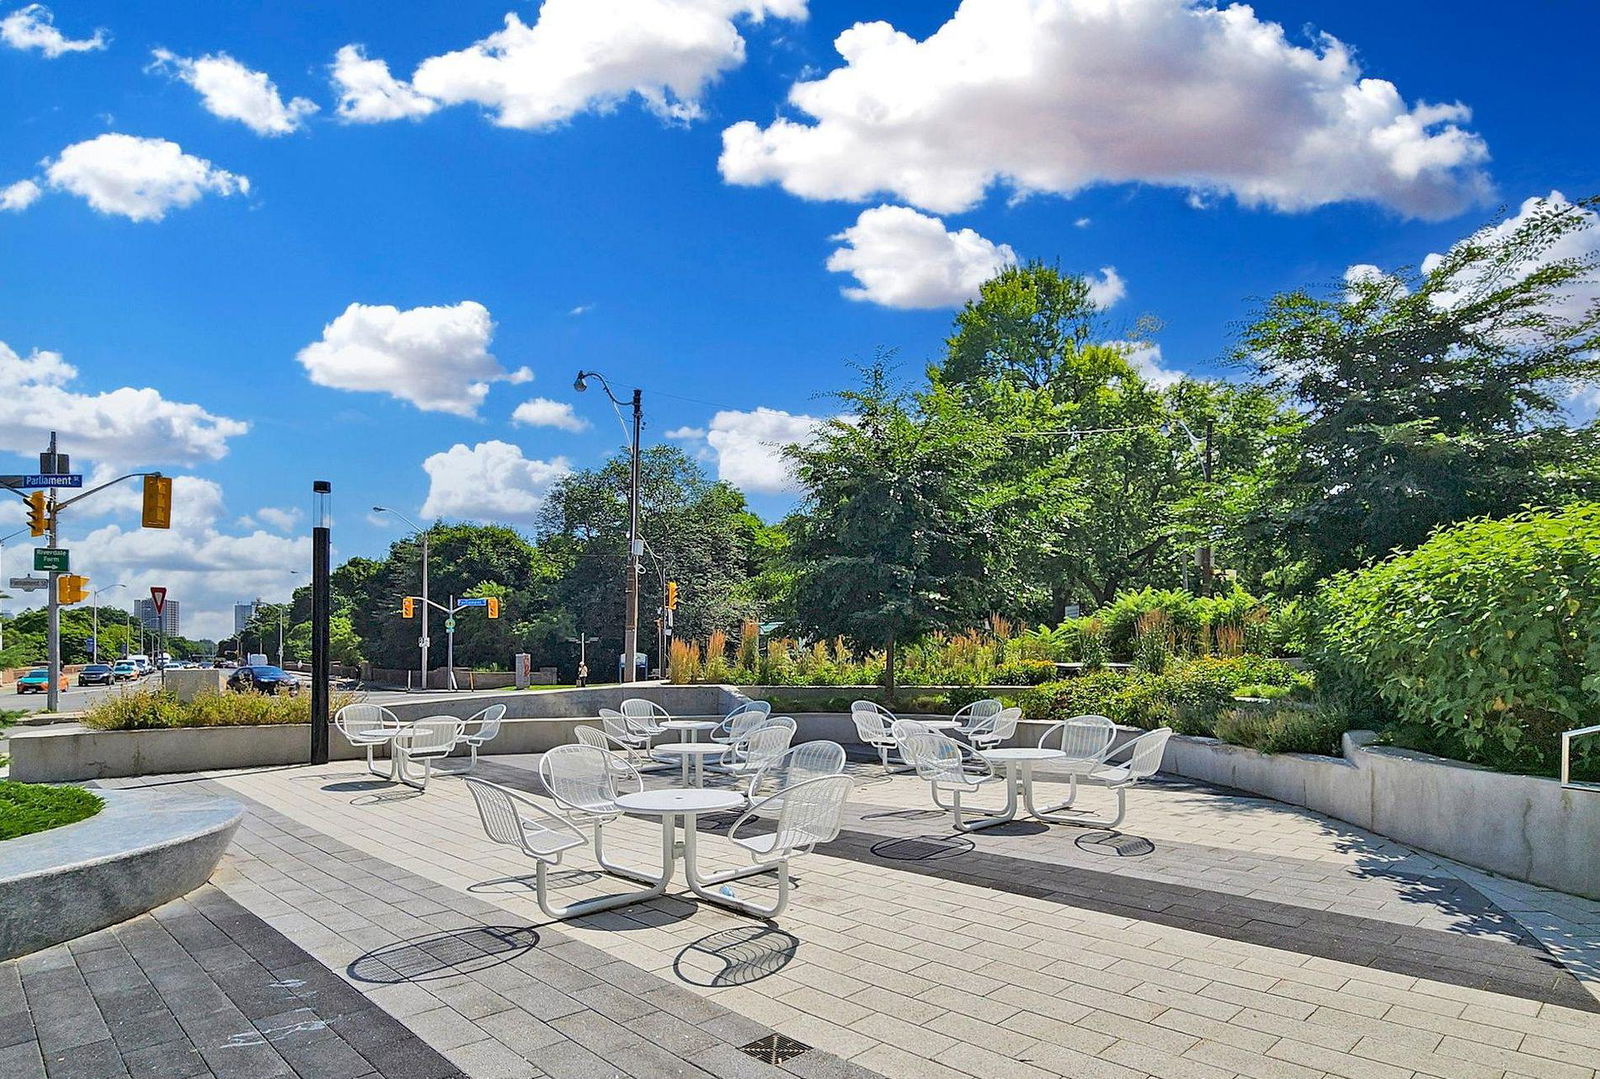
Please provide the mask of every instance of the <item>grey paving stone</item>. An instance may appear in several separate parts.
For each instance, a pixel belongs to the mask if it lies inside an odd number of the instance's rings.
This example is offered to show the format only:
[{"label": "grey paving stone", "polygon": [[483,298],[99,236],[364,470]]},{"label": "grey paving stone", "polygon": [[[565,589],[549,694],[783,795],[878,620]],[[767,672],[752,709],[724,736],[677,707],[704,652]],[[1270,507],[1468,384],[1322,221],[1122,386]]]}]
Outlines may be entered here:
[{"label": "grey paving stone", "polygon": [[123,1048],[122,1061],[132,1079],[201,1079],[213,1074],[203,1057],[187,1039],[181,1038],[129,1051]]},{"label": "grey paving stone", "polygon": [[128,1074],[115,1043],[107,1038],[100,1041],[79,1045],[67,1050],[59,1051],[44,1050],[44,1061],[47,1075],[52,1079],[124,1079]]},{"label": "grey paving stone", "polygon": [[37,1044],[32,1040],[5,1047],[0,1047],[0,1075],[8,1079],[45,1079],[46,1075],[45,1068]]}]

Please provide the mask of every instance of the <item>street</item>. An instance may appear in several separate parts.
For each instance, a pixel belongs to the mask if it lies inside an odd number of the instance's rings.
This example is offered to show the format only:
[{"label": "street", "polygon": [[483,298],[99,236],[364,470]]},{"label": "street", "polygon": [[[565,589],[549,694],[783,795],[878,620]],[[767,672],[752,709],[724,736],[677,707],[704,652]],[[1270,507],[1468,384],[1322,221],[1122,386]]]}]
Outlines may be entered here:
[{"label": "street", "polygon": [[[127,688],[152,683],[147,679],[136,683],[119,683],[116,687],[100,686],[77,687],[75,680],[69,682],[69,688],[60,694],[58,709],[62,712],[79,712],[110,692],[119,692]],[[9,685],[0,697],[0,709],[14,709],[32,712],[45,710],[48,697],[46,693],[17,694]]]}]

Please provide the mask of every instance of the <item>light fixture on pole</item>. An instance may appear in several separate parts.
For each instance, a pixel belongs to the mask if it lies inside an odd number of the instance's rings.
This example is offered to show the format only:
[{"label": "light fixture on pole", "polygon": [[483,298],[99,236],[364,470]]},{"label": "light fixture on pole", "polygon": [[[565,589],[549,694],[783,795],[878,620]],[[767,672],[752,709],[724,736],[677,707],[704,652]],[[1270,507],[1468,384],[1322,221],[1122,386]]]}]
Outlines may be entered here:
[{"label": "light fixture on pole", "polygon": [[[640,444],[642,422],[642,392],[636,388],[631,395],[632,427],[630,454],[631,472],[629,506],[629,551],[626,594],[622,682],[636,682],[638,657],[637,644],[640,562],[644,550],[639,530]],[[609,398],[619,408],[625,403],[614,394],[605,378],[599,372],[579,370],[573,388],[581,393],[587,389],[587,378],[597,379]]]},{"label": "light fixture on pole", "polygon": [[312,532],[311,700],[311,735],[310,760],[312,764],[325,764],[329,758],[329,737],[330,619],[331,483],[319,480],[313,483]]},{"label": "light fixture on pole", "polygon": [[419,641],[421,660],[421,690],[426,691],[428,687],[429,666],[428,662],[430,639],[429,629],[430,621],[429,582],[429,537],[427,532],[398,510],[382,506],[374,506],[373,511],[379,513],[392,513],[414,529],[422,540],[422,593],[421,632]]},{"label": "light fixture on pole", "polygon": [[127,586],[121,584],[114,584],[105,586],[94,591],[91,595],[90,601],[92,617],[91,644],[91,662],[98,663],[98,606],[97,599],[98,595],[105,591],[115,589],[122,589]]}]

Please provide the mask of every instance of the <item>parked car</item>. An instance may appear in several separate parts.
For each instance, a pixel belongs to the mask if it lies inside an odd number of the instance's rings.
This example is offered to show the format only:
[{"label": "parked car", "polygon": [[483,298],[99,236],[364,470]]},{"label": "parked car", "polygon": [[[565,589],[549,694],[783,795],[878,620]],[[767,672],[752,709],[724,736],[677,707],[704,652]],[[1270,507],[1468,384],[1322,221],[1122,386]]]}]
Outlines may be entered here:
[{"label": "parked car", "polygon": [[[29,671],[17,680],[16,687],[16,693],[38,692],[42,693],[47,692],[50,684],[49,674],[47,668],[37,668]],[[67,675],[63,674],[59,678],[59,689],[64,691],[69,688]]]},{"label": "parked car", "polygon": [[229,678],[227,684],[230,689],[239,692],[255,691],[270,694],[281,692],[291,695],[298,694],[300,687],[300,679],[276,666],[266,665],[251,665],[237,668]]},{"label": "parked car", "polygon": [[120,660],[112,666],[112,675],[113,681],[135,681],[141,676],[136,664],[127,660]]},{"label": "parked car", "polygon": [[104,664],[90,664],[83,667],[77,675],[77,682],[78,686],[99,685],[109,685],[113,683],[114,677],[111,666]]}]

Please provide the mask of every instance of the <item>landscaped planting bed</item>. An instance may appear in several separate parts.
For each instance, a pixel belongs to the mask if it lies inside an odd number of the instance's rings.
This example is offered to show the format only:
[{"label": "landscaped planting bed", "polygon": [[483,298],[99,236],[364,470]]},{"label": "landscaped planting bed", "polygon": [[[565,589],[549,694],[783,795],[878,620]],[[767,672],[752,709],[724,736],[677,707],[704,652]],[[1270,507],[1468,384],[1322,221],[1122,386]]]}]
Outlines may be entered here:
[{"label": "landscaped planting bed", "polygon": [[76,787],[60,787],[0,780],[0,841],[11,839],[74,823],[88,818],[99,812],[103,805],[102,799],[86,790]]}]

